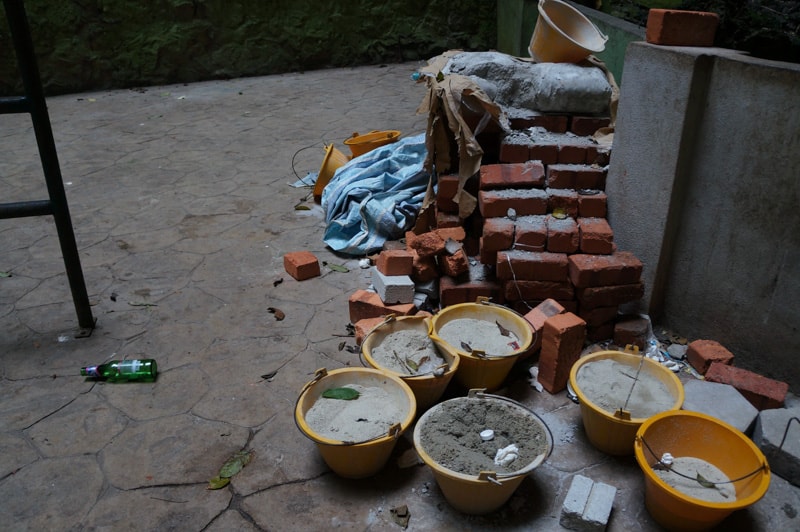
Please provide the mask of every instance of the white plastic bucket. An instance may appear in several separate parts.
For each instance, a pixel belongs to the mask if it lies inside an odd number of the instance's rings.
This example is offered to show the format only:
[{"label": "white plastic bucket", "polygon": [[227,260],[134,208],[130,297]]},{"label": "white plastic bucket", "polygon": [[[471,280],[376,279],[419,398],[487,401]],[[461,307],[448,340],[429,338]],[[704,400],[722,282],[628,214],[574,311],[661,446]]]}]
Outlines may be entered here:
[{"label": "white plastic bucket", "polygon": [[539,16],[530,42],[529,51],[531,57],[537,62],[547,62],[578,63],[584,60],[589,54],[602,52],[608,39],[589,19],[572,6],[560,0],[539,0]]}]

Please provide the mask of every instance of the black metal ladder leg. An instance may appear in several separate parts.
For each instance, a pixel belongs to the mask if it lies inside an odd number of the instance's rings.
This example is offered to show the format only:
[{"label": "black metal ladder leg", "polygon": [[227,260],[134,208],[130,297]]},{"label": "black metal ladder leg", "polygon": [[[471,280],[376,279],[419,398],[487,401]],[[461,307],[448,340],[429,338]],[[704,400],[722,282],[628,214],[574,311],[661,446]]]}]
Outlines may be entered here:
[{"label": "black metal ladder leg", "polygon": [[22,0],[3,0],[25,92],[25,98],[7,98],[5,107],[0,112],[30,112],[49,197],[47,202],[37,201],[0,205],[0,218],[53,214],[71,292],[80,329],[78,336],[88,336],[95,326],[79,256],[53,135],[35,56],[27,17]]}]

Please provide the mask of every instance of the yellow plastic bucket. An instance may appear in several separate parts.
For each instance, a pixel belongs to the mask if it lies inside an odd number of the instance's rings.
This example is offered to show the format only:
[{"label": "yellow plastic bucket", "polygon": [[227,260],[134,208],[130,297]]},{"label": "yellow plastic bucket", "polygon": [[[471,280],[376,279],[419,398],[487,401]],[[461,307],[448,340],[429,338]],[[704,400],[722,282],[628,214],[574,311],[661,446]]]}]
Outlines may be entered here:
[{"label": "yellow plastic bucket", "polygon": [[603,51],[608,37],[600,32],[594,24],[579,11],[570,5],[560,0],[539,0],[538,10],[539,14],[530,43],[529,50],[530,56],[537,62],[543,62],[578,63],[587,58],[590,53],[598,53]]},{"label": "yellow plastic bucket", "polygon": [[[486,514],[496,510],[506,503],[528,474],[539,466],[552,452],[553,444],[552,435],[549,428],[539,416],[519,403],[505,397],[486,394],[476,390],[471,390],[468,397],[461,397],[448,400],[433,406],[418,420],[414,429],[413,438],[415,449],[425,464],[431,468],[435,479],[446,500],[455,509],[466,514],[479,515]],[[422,442],[423,431],[436,430],[435,424],[428,423],[429,419],[437,413],[437,409],[449,403],[465,401],[475,402],[469,410],[480,408],[482,402],[501,401],[510,405],[516,411],[529,418],[531,423],[541,426],[547,439],[547,450],[513,473],[501,474],[491,471],[483,471],[476,475],[469,475],[449,469],[436,462],[425,449]]]},{"label": "yellow plastic bucket", "polygon": [[[637,431],[635,446],[635,458],[645,476],[645,502],[648,512],[660,525],[669,530],[698,531],[711,529],[734,511],[748,507],[762,498],[768,489],[771,475],[766,458],[755,444],[740,431],[728,424],[705,414],[687,411],[667,411],[649,418]],[[733,483],[736,494],[735,501],[720,503],[710,502],[691,497],[673,488],[654,473],[652,465],[660,460],[665,451],[676,457],[696,457],[717,466],[730,480],[741,479]]]},{"label": "yellow plastic bucket", "polygon": [[345,145],[349,146],[353,157],[362,155],[374,149],[398,141],[402,132],[394,130],[386,130],[384,131],[373,131],[367,134],[361,135],[355,133],[349,138],[344,141]]},{"label": "yellow plastic bucket", "polygon": [[635,418],[620,409],[616,412],[609,412],[593,402],[580,388],[577,382],[577,375],[581,368],[594,362],[609,359],[630,367],[632,373],[637,373],[641,361],[641,371],[657,379],[664,384],[674,397],[674,402],[669,411],[680,410],[684,400],[684,392],[682,383],[672,371],[647,357],[619,351],[601,351],[581,358],[572,366],[570,373],[570,383],[579,399],[582,420],[586,434],[593,446],[607,454],[616,455],[631,455],[634,451],[634,442],[637,430],[647,418]]},{"label": "yellow plastic bucket", "polygon": [[[456,355],[460,358],[459,367],[455,377],[458,383],[468,389],[486,389],[491,391],[500,387],[518,358],[529,349],[532,342],[532,329],[525,318],[507,307],[490,303],[487,298],[478,298],[478,302],[457,304],[444,308],[432,318],[430,336],[441,351]],[[439,333],[446,324],[457,319],[475,319],[492,323],[500,323],[514,334],[518,340],[519,347],[509,354],[502,356],[496,356],[478,351],[469,352],[460,347],[454,346],[442,339]]]},{"label": "yellow plastic bucket", "polygon": [[447,365],[441,375],[432,374],[416,376],[412,376],[394,371],[381,366],[372,356],[372,350],[381,344],[387,336],[395,332],[405,330],[412,330],[417,331],[427,336],[429,331],[429,319],[421,316],[390,316],[382,323],[371,330],[366,336],[361,346],[361,351],[365,360],[369,366],[400,378],[412,389],[416,400],[418,411],[423,411],[438,401],[455,374],[459,365],[459,356],[451,352],[440,351],[440,355],[444,358]]},{"label": "yellow plastic bucket", "polygon": [[[297,401],[295,408],[295,421],[300,431],[315,443],[325,463],[339,476],[356,479],[372,476],[382,469],[388,460],[398,439],[410,426],[416,415],[416,403],[413,392],[401,379],[372,368],[345,368],[329,371],[323,368],[317,371],[313,380],[306,384]],[[356,384],[367,387],[379,387],[387,391],[406,413],[404,419],[390,428],[385,435],[363,442],[346,442],[327,438],[316,433],[305,421],[305,416],[326,389],[345,386],[349,384]]]},{"label": "yellow plastic bucket", "polygon": [[321,199],[322,193],[325,187],[329,183],[337,169],[345,165],[350,160],[347,156],[339,150],[334,147],[333,144],[325,145],[325,155],[323,159],[313,191],[314,200],[318,203]]}]

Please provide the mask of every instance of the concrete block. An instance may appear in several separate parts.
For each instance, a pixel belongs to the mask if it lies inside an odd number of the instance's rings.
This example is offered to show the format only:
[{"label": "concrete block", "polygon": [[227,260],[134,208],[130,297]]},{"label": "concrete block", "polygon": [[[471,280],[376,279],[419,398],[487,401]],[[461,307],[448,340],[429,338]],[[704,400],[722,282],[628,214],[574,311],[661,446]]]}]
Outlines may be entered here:
[{"label": "concrete block", "polygon": [[[773,473],[777,474],[796,486],[800,486],[800,424],[799,420],[790,421],[794,418],[800,418],[800,406],[789,409],[784,408],[765,410],[761,411],[756,422],[753,437],[753,441],[765,455]],[[783,447],[780,446],[783,439]]]},{"label": "concrete block", "polygon": [[372,270],[372,278],[373,284],[377,293],[385,304],[405,304],[413,302],[415,288],[414,283],[409,275],[386,275],[382,273],[375,266]]},{"label": "concrete block", "polygon": [[747,435],[751,435],[758,415],[758,410],[738,391],[731,385],[700,380],[690,380],[684,383],[684,389],[685,397],[682,409],[706,414],[728,423]]},{"label": "concrete block", "polygon": [[568,529],[590,532],[602,531],[606,529],[616,493],[616,488],[605,483],[595,482],[588,478],[577,474],[573,479],[566,497],[562,506],[560,521],[561,526]]}]

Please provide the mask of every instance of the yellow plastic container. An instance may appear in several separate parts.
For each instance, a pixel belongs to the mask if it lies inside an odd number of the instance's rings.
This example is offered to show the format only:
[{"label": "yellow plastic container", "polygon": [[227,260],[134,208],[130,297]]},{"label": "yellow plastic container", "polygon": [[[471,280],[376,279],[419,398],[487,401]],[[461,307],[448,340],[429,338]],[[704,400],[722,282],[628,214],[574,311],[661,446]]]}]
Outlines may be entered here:
[{"label": "yellow plastic container", "polygon": [[637,431],[647,418],[634,418],[626,411],[609,412],[597,405],[582,391],[577,383],[577,372],[584,366],[600,360],[611,359],[618,363],[629,366],[633,375],[638,369],[642,361],[642,371],[656,378],[665,385],[674,397],[674,402],[669,411],[680,410],[684,400],[684,392],[682,383],[672,371],[651,359],[638,355],[617,351],[601,351],[579,359],[572,367],[570,373],[570,383],[579,399],[582,421],[588,438],[594,447],[608,454],[615,455],[631,455],[634,451],[634,441]]},{"label": "yellow plastic container", "polygon": [[[648,512],[660,525],[669,530],[694,531],[707,530],[714,527],[734,511],[746,508],[761,499],[768,489],[771,475],[766,458],[755,444],[740,431],[728,424],[705,414],[686,411],[667,411],[649,418],[637,431],[635,446],[635,458],[645,476],[645,502]],[[723,503],[707,502],[684,494],[674,489],[655,474],[652,467],[666,451],[676,457],[693,457],[702,459],[716,466],[731,480],[738,479],[758,470],[756,474],[733,483],[736,494],[735,500]]]},{"label": "yellow plastic container", "polygon": [[[389,459],[398,439],[410,426],[416,415],[416,403],[413,392],[401,379],[372,368],[345,368],[329,371],[323,368],[317,371],[313,380],[306,384],[297,401],[295,408],[295,422],[302,433],[317,444],[317,448],[326,464],[339,476],[356,479],[369,477],[380,471]],[[403,420],[390,428],[386,435],[363,442],[345,442],[326,438],[314,432],[305,421],[305,415],[326,389],[347,386],[349,384],[357,384],[367,387],[379,387],[385,389],[391,396],[393,401],[399,403],[406,414]]]},{"label": "yellow plastic container", "polygon": [[395,332],[405,330],[412,330],[417,331],[427,336],[429,331],[429,319],[421,316],[391,316],[368,333],[361,345],[361,351],[366,362],[372,367],[401,378],[412,390],[416,400],[418,412],[425,410],[439,400],[458,368],[459,364],[459,356],[450,352],[440,352],[446,363],[443,374],[437,376],[433,374],[416,376],[412,376],[394,371],[379,365],[372,356],[372,350],[381,344],[387,336]]},{"label": "yellow plastic container", "polygon": [[345,145],[349,146],[353,157],[362,155],[374,149],[398,141],[402,132],[394,130],[386,130],[384,131],[373,131],[367,134],[361,135],[354,133],[351,137],[344,141]]},{"label": "yellow plastic container", "polygon": [[538,10],[539,14],[530,43],[529,50],[530,56],[537,62],[544,62],[579,63],[588,57],[590,53],[598,53],[603,51],[608,37],[600,32],[594,24],[579,11],[570,5],[560,0],[539,0]]},{"label": "yellow plastic container", "polygon": [[325,145],[325,155],[323,159],[313,191],[314,200],[318,203],[321,199],[322,193],[325,187],[329,183],[337,169],[345,165],[350,160],[347,156],[339,150],[334,147],[333,144]]},{"label": "yellow plastic container", "polygon": [[[549,428],[540,417],[522,405],[505,397],[485,394],[471,389],[469,396],[452,399],[433,406],[418,420],[414,429],[413,438],[416,451],[425,464],[431,468],[435,479],[445,498],[452,507],[461,512],[474,515],[486,514],[496,510],[506,503],[528,474],[540,465],[551,453],[553,445],[552,435]],[[473,408],[480,408],[480,401],[502,401],[510,404],[523,415],[531,419],[531,423],[540,424],[547,437],[547,449],[545,453],[538,455],[535,459],[518,470],[507,474],[498,474],[492,471],[483,471],[476,475],[469,475],[448,469],[435,461],[425,450],[421,441],[423,432],[437,428],[427,424],[428,420],[444,404],[457,401],[478,401]]]},{"label": "yellow plastic container", "polygon": [[[486,389],[491,391],[500,387],[518,358],[529,349],[532,342],[532,328],[525,318],[507,307],[490,303],[486,298],[479,298],[478,302],[458,304],[444,308],[432,318],[430,336],[441,351],[456,355],[460,358],[459,367],[455,377],[458,383],[468,389]],[[451,345],[440,337],[439,333],[446,324],[457,319],[475,319],[494,323],[499,322],[507,329],[514,333],[518,340],[519,347],[509,354],[502,356],[495,356],[477,351],[467,352],[462,348]]]}]

